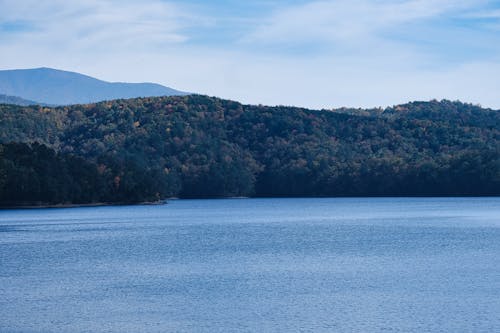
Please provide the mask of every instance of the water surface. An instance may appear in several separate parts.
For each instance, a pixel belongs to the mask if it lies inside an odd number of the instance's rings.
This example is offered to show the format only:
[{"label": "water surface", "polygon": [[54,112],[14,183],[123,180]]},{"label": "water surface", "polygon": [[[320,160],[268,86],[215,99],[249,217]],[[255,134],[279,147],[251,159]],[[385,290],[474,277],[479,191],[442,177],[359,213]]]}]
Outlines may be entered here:
[{"label": "water surface", "polygon": [[174,200],[163,206],[134,206],[0,211],[0,332],[26,333],[137,332],[482,332],[500,332],[500,198],[367,198],[363,199],[268,199]]}]

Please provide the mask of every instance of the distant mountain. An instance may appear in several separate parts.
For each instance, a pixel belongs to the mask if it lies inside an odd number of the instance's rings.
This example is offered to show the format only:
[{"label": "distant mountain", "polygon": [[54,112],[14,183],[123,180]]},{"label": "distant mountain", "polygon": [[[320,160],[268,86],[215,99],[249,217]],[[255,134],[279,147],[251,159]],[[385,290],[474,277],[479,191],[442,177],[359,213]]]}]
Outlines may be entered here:
[{"label": "distant mountain", "polygon": [[154,83],[135,83],[107,82],[88,76],[73,72],[59,70],[48,68],[37,68],[35,69],[0,70],[0,94],[15,96],[31,101],[35,101],[41,104],[63,105],[92,103],[107,100],[127,98],[181,95],[186,95],[186,93]]},{"label": "distant mountain", "polygon": [[40,104],[40,103],[33,101],[24,99],[16,96],[12,96],[1,94],[0,95],[0,104],[11,104],[24,106]]}]

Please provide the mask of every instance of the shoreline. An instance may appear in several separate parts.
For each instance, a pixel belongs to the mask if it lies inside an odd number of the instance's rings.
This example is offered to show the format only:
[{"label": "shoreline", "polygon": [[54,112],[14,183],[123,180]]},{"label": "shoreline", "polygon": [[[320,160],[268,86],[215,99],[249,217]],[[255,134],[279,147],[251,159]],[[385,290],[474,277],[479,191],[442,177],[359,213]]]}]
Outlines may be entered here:
[{"label": "shoreline", "polygon": [[151,202],[127,203],[108,203],[102,202],[82,204],[43,204],[13,205],[0,205],[0,211],[4,210],[19,209],[39,209],[76,208],[95,207],[118,206],[149,206],[164,205],[168,204],[168,201],[185,200],[214,200],[235,199],[239,200],[244,199],[295,199],[300,198],[307,199],[342,198],[346,199],[377,198],[393,199],[404,198],[498,198],[498,195],[470,195],[426,196],[414,196],[409,195],[405,196],[340,196],[336,197],[318,196],[314,197],[302,196],[304,197],[296,196],[274,196],[276,197],[268,196],[248,197],[244,196],[222,197],[209,198],[205,197],[194,198],[188,197],[189,198],[170,197],[162,200]]},{"label": "shoreline", "polygon": [[95,207],[118,206],[135,206],[158,205],[163,205],[167,204],[167,199],[155,202],[124,203],[108,203],[100,202],[96,203],[78,204],[43,204],[35,205],[37,204],[23,205],[10,205],[0,206],[0,210],[15,209],[36,209],[59,208],[74,208]]}]

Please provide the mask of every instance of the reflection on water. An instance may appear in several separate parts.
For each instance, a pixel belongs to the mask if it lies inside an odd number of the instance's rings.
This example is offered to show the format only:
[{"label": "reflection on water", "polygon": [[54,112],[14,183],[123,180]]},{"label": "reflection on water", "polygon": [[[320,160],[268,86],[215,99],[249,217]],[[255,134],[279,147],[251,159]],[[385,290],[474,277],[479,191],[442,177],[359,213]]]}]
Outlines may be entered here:
[{"label": "reflection on water", "polygon": [[280,332],[284,331],[345,332],[491,332],[500,330],[500,198],[441,198],[367,199],[273,199],[177,200],[163,206],[134,206],[0,211],[0,332],[31,333],[66,332]]}]

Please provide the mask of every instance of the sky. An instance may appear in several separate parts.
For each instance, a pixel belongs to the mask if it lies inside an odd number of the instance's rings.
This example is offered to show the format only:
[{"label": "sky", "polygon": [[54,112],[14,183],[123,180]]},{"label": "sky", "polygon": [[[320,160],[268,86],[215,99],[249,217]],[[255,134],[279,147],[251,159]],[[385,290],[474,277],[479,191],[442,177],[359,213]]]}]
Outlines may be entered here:
[{"label": "sky", "polygon": [[361,107],[384,107],[416,100],[444,99],[459,100],[493,108],[500,109],[500,1],[436,0],[261,0],[247,1],[225,0],[171,0],[0,0],[0,69],[48,67],[79,72],[109,81],[140,82],[156,82],[176,89],[236,100],[245,103],[275,105],[294,105],[312,108]]}]

